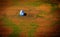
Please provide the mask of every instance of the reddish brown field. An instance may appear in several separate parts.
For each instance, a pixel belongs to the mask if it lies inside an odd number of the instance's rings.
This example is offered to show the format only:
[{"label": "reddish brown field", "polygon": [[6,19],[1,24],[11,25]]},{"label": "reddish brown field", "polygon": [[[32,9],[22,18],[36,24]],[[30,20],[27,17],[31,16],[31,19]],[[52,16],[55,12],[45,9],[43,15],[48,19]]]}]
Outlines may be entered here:
[{"label": "reddish brown field", "polygon": [[[2,7],[2,11],[0,11],[0,15],[4,15],[4,16],[0,16],[1,19],[0,24],[1,27],[0,27],[0,34],[2,37],[55,37],[56,36],[57,37],[59,35],[58,32],[60,32],[58,29],[60,25],[57,23],[57,24],[55,24],[56,22],[59,21],[59,18],[57,18],[59,15],[58,14],[59,13],[59,10],[56,10],[56,11],[52,11],[55,12],[52,15],[51,10],[53,7],[50,4],[44,4],[44,3],[38,6],[26,6],[26,5],[22,6],[21,5],[17,5],[17,6],[16,5],[12,5],[11,6],[9,4],[15,4],[11,2],[8,4],[8,6],[5,7]],[[23,16],[21,17],[21,16],[19,16],[19,10],[21,10],[21,9],[24,10],[27,13],[27,16]],[[21,4],[25,4],[26,2],[24,2],[22,1],[22,2],[17,2]],[[16,29],[14,26],[16,25],[18,28],[17,30],[15,30],[15,32],[14,32],[14,29]],[[14,34],[16,32],[16,34],[20,34],[16,36],[16,35],[12,35],[12,36],[9,35]],[[13,24],[9,23],[10,20]],[[33,2],[33,1],[29,1],[29,2]],[[8,22],[4,22],[4,20]],[[8,21],[7,21],[8,18]],[[12,25],[15,24],[15,25]],[[37,16],[37,15],[39,15]],[[8,24],[6,25],[6,24]],[[10,25],[8,26],[8,25]],[[13,26],[11,27],[11,26]],[[19,31],[19,30],[21,30]],[[1,32],[1,31],[3,31]],[[13,27],[14,27],[14,28]],[[14,33],[13,33],[14,32]]]}]

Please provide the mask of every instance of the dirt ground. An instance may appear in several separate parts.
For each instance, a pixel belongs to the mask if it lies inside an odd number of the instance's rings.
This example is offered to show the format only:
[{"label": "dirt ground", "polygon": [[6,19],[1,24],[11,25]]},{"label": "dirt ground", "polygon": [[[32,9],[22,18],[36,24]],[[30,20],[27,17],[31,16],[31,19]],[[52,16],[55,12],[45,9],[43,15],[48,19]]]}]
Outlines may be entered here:
[{"label": "dirt ground", "polygon": [[[42,4],[38,6],[26,6],[24,5],[24,3],[27,3],[22,1],[22,4],[25,6],[21,6],[21,5],[11,5],[11,6],[9,6],[3,9],[3,11],[1,12],[0,13],[5,16],[3,17],[0,16],[2,18],[5,18],[3,19],[3,22],[1,21],[0,23],[1,25],[4,23],[4,27],[1,28],[1,31],[3,31],[4,29],[2,30],[2,28],[5,28],[5,31],[4,32],[2,32],[2,34],[1,34],[3,37],[51,37],[51,36],[54,37],[57,36],[58,34],[57,32],[59,32],[58,30],[56,31],[57,28],[58,28],[59,24],[55,25],[56,22],[59,20],[57,17],[58,17],[58,14],[57,13],[58,13],[58,11],[54,11],[55,13],[51,13],[53,7],[50,4]],[[23,10],[27,13],[27,16],[23,16],[21,17],[21,16],[19,16],[19,12],[22,9]],[[13,26],[17,26],[17,28]],[[18,2],[19,4],[20,2]],[[7,31],[7,32],[5,32],[5,31]],[[14,36],[13,34],[15,34]],[[32,2],[32,1],[29,1]],[[10,24],[13,23],[13,24]],[[4,22],[4,21],[6,21]],[[2,22],[2,24],[1,23]],[[10,22],[12,22],[10,23]],[[13,25],[13,24],[15,24]],[[8,26],[6,27],[6,26]],[[7,28],[7,27],[9,27]],[[8,29],[6,30],[6,29]],[[6,34],[6,33],[8,33]],[[10,35],[12,35],[10,36]],[[14,3],[13,3],[14,4]],[[8,20],[8,21],[7,21]],[[7,25],[6,24],[7,24]],[[58,26],[57,25],[58,25]],[[15,31],[14,30],[15,30]],[[18,34],[18,35],[17,35]]]}]

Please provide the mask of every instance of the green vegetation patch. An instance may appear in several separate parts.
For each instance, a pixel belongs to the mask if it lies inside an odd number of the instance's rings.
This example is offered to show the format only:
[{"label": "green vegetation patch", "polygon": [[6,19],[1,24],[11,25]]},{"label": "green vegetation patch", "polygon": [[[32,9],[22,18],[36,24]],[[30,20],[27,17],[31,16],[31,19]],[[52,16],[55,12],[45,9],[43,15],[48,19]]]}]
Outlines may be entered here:
[{"label": "green vegetation patch", "polygon": [[13,29],[13,33],[8,37],[18,37],[20,32],[21,32],[21,31],[18,26],[11,21],[7,18],[2,19],[4,20],[5,24],[5,26],[10,27]]},{"label": "green vegetation patch", "polygon": [[29,24],[32,28],[31,28],[29,32],[28,30],[28,37],[34,37],[34,32],[37,30],[35,29],[39,26],[35,23],[33,22]]}]

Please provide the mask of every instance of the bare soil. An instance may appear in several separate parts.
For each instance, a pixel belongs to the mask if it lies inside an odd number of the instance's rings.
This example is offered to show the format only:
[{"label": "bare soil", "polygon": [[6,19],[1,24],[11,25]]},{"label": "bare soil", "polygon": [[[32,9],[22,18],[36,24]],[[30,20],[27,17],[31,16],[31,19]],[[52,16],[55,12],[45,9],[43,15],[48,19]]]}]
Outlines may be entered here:
[{"label": "bare soil", "polygon": [[[50,32],[54,32],[55,31],[55,25],[54,26],[52,26],[55,21],[58,21],[58,18],[55,17],[54,14],[49,14],[51,10],[52,6],[49,5],[48,4],[43,4],[36,7],[33,7],[33,6],[10,6],[10,7],[7,7],[4,9],[4,11],[1,11],[4,12],[5,15],[6,15],[6,18],[8,18],[10,21],[12,21],[14,24],[16,24],[22,31],[21,33],[19,32],[21,36],[20,37],[30,37],[30,36],[32,37],[34,35],[34,37],[44,37],[44,36],[49,37],[51,34]],[[19,12],[21,9],[24,10],[27,13],[27,16],[22,16],[23,17],[19,16]],[[7,28],[7,30],[8,32],[7,32],[7,35],[8,35],[8,33],[11,34],[13,30],[12,30],[11,26],[10,28]],[[44,17],[43,18],[39,17],[38,18],[36,16],[38,14]],[[41,13],[42,10],[44,13],[40,14],[39,13]],[[36,23],[33,25],[31,23]],[[33,32],[31,30],[33,30]],[[32,32],[30,33],[30,31]],[[3,33],[5,33],[4,31]],[[3,24],[4,22],[2,23]],[[44,13],[46,13],[44,14]],[[35,25],[35,24],[37,24]],[[32,33],[32,35],[31,34]],[[3,37],[5,37],[3,36]],[[31,15],[31,16],[30,16]],[[8,22],[7,22],[8,23]],[[1,23],[0,24],[1,24]],[[30,34],[29,33],[30,33]],[[5,34],[4,34],[5,35]],[[29,36],[30,35],[30,36]]]}]

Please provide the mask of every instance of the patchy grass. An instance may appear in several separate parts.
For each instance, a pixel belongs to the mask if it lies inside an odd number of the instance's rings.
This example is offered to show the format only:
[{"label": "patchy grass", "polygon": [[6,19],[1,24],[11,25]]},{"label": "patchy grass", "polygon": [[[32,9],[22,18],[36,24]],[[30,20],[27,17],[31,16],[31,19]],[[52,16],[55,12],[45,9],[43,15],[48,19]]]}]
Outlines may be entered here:
[{"label": "patchy grass", "polygon": [[30,2],[32,3],[29,2],[24,4],[27,4],[25,5],[32,6],[37,6],[41,4],[41,2]]},{"label": "patchy grass", "polygon": [[13,29],[13,33],[10,35],[8,36],[11,37],[18,37],[19,36],[19,32],[21,32],[21,31],[17,25],[13,23],[11,23],[13,22],[6,18],[3,19],[5,23],[5,26],[10,27]]},{"label": "patchy grass", "polygon": [[29,24],[31,25],[29,26],[32,26],[32,29],[34,29],[38,27],[39,26],[35,23],[33,22]]},{"label": "patchy grass", "polygon": [[35,1],[33,2],[24,2],[24,4],[20,4],[20,6],[38,6],[44,3],[44,2],[39,1]]},{"label": "patchy grass", "polygon": [[37,13],[36,18],[43,18],[43,16],[42,16],[38,14]]},{"label": "patchy grass", "polygon": [[45,18],[43,17],[49,13],[42,11],[41,11],[36,15],[36,18]]},{"label": "patchy grass", "polygon": [[[23,31],[25,29],[27,31],[29,29],[28,33],[28,37],[34,37],[34,33],[36,30],[35,29],[39,26],[37,24],[33,22],[26,25],[25,21],[21,22],[20,22],[19,26],[18,26],[8,19],[7,18],[3,18],[4,21],[6,26],[11,27],[13,28],[13,32],[10,36],[9,34],[9,37],[19,37],[19,32],[20,34],[21,30]],[[44,3],[40,1],[30,2],[25,2],[24,4],[20,3],[22,4],[18,4],[18,2],[16,2],[16,0],[15,1],[14,7],[16,4],[17,6],[20,5],[24,7],[24,6],[40,6],[42,4],[47,4],[49,3]],[[40,18],[49,19],[44,17],[46,16],[44,15],[50,15],[46,12],[44,11],[40,11],[42,12],[38,12],[40,13],[36,15],[35,14],[36,18]],[[34,17],[30,15],[25,17],[20,17],[17,13],[17,19],[18,17],[21,21],[21,18],[23,20],[29,20],[30,22],[30,17],[33,21],[35,18]],[[55,7],[57,6],[51,5],[52,6],[55,8],[51,9],[52,11],[56,9]],[[19,28],[23,28],[24,26],[24,29],[19,30],[21,29]],[[34,10],[33,8],[32,10]],[[41,22],[40,20],[39,22]],[[53,24],[55,24],[54,22]],[[33,7],[31,7],[31,8],[32,8]],[[41,9],[42,9],[42,8],[41,7]],[[28,12],[29,12],[29,11],[28,10]],[[27,21],[27,22],[28,22],[29,21]],[[49,26],[50,26],[50,25],[49,24]]]},{"label": "patchy grass", "polygon": [[31,28],[29,32],[28,30],[28,37],[34,37],[34,35],[35,29],[39,26],[35,23],[33,22],[29,24],[32,28]]}]

